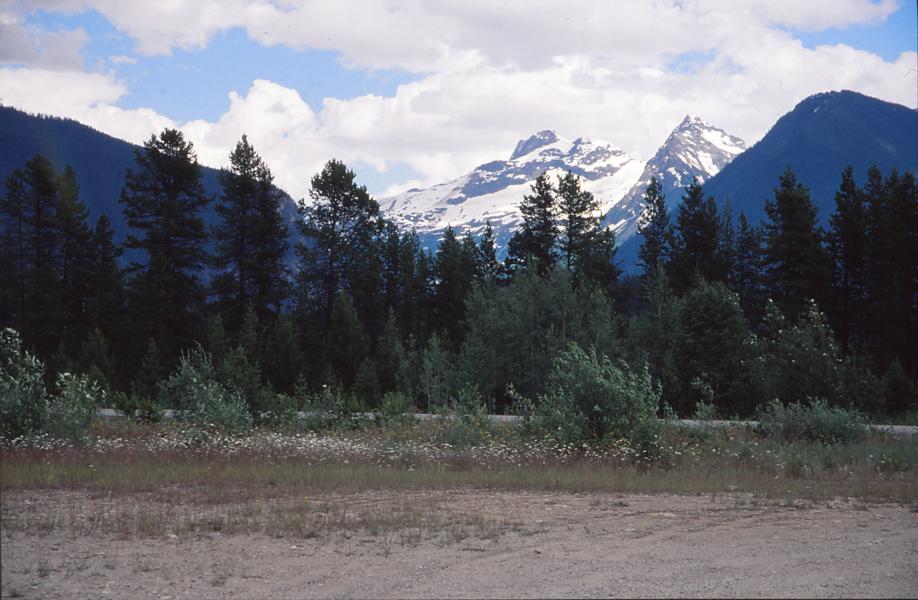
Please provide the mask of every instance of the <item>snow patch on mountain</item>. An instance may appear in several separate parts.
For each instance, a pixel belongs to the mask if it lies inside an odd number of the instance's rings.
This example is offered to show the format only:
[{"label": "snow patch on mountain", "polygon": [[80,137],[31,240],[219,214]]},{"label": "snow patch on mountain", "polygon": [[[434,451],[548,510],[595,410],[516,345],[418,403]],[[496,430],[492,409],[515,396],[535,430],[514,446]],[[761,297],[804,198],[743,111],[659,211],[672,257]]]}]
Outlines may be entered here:
[{"label": "snow patch on mountain", "polygon": [[702,183],[711,178],[746,148],[744,141],[713,126],[694,115],[688,115],[671,133],[655,154],[646,164],[642,173],[632,187],[616,205],[606,213],[603,223],[615,229],[618,243],[622,242],[637,232],[637,222],[643,207],[643,194],[652,177],[656,177],[661,183],[670,211],[680,202],[683,189],[696,178]]},{"label": "snow patch on mountain", "polygon": [[675,193],[696,177],[703,181],[711,177],[745,148],[745,142],[689,114],[670,135],[651,160],[645,163],[630,156],[612,143],[586,138],[569,139],[552,130],[542,130],[518,142],[508,160],[497,160],[480,165],[468,174],[426,189],[413,189],[378,201],[383,211],[401,227],[415,229],[427,247],[434,246],[447,226],[479,236],[488,222],[492,225],[499,248],[503,250],[522,219],[518,208],[523,196],[531,193],[531,184],[544,171],[553,179],[569,170],[582,177],[582,185],[599,201],[604,224],[614,229],[620,241],[635,233],[644,189],[653,175],[662,179],[669,202],[678,202],[680,195]]}]

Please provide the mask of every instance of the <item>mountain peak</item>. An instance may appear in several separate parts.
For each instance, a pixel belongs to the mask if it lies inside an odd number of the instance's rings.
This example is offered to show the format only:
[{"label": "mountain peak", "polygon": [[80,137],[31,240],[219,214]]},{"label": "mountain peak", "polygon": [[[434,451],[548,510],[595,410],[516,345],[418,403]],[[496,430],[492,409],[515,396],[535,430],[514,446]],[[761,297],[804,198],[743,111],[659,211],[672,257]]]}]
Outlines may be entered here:
[{"label": "mountain peak", "polygon": [[683,129],[687,128],[700,126],[705,127],[710,127],[710,125],[696,115],[692,114],[687,114],[677,128],[678,129]]},{"label": "mountain peak", "polygon": [[546,129],[538,132],[526,139],[519,141],[509,159],[514,160],[527,154],[541,147],[555,143],[561,139],[555,131]]}]

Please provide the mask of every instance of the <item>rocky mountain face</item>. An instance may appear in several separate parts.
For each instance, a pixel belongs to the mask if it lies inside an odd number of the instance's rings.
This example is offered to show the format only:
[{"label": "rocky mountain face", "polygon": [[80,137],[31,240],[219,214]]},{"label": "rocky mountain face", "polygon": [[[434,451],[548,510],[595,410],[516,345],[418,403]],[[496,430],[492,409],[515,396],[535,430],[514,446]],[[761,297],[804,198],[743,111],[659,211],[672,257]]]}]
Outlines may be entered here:
[{"label": "rocky mountain face", "polygon": [[559,175],[569,170],[582,177],[584,188],[592,193],[599,201],[605,224],[614,228],[620,240],[634,234],[640,212],[643,189],[653,175],[663,179],[665,189],[676,203],[679,196],[675,192],[696,177],[703,181],[715,174],[745,147],[743,141],[690,115],[670,135],[651,160],[645,163],[630,156],[611,143],[586,138],[568,139],[551,130],[541,131],[518,143],[508,160],[498,160],[483,164],[464,176],[426,189],[412,189],[396,196],[378,200],[384,212],[401,226],[414,228],[428,248],[435,246],[447,226],[476,235],[490,222],[502,252],[521,220],[518,205],[536,177],[546,171],[551,175]]},{"label": "rocky mountain face", "polygon": [[673,210],[679,204],[684,188],[696,178],[703,183],[715,175],[745,149],[744,141],[704,122],[699,117],[688,115],[673,131],[651,159],[646,164],[641,176],[624,197],[611,208],[604,219],[604,223],[615,228],[618,241],[622,242],[637,232],[637,223],[643,204],[642,200],[644,192],[652,176],[661,182],[669,210]]}]

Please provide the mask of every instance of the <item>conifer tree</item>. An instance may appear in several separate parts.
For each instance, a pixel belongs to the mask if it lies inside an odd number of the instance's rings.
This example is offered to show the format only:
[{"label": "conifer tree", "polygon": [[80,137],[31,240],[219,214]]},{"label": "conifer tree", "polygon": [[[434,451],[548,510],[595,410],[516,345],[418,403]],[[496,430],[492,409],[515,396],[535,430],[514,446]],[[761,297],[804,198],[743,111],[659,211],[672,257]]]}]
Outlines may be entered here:
[{"label": "conifer tree", "polygon": [[827,257],[822,245],[822,235],[817,226],[817,215],[815,206],[811,202],[808,189],[798,182],[794,173],[789,168],[780,176],[780,186],[775,191],[775,197],[766,201],[765,210],[768,219],[765,224],[765,252],[769,290],[780,308],[793,319],[806,307],[809,300],[823,301],[828,275]]},{"label": "conifer tree", "polygon": [[839,332],[843,349],[848,352],[854,332],[857,328],[854,324],[863,310],[866,300],[867,236],[867,214],[864,195],[855,183],[852,166],[848,166],[843,172],[840,187],[835,196],[835,211],[830,218],[829,250],[834,268],[833,288],[839,315]]},{"label": "conifer tree", "polygon": [[369,353],[370,347],[369,341],[358,318],[352,302],[346,293],[341,293],[335,299],[329,321],[324,355],[336,381],[346,389],[352,389],[356,380],[358,368]]},{"label": "conifer tree", "polygon": [[340,161],[330,160],[321,172],[313,177],[310,192],[311,204],[300,202],[300,211],[303,218],[298,223],[301,232],[309,241],[298,245],[300,283],[306,297],[315,302],[323,325],[327,329],[335,299],[341,291],[350,289],[349,274],[357,256],[371,245],[381,229],[378,203],[370,197],[364,186],[357,185],[355,174]]},{"label": "conifer tree", "polygon": [[508,264],[528,267],[530,259],[537,261],[539,275],[545,275],[554,267],[556,259],[556,247],[558,240],[558,229],[556,220],[557,202],[554,191],[547,173],[542,173],[531,186],[531,194],[525,195],[520,205],[523,223],[508,243]]},{"label": "conifer tree", "polygon": [[89,211],[79,197],[79,188],[73,168],[68,164],[58,182],[59,196],[56,214],[56,224],[59,249],[57,263],[58,276],[60,283],[61,340],[69,351],[74,352],[89,334],[93,324],[88,318],[86,301],[94,291],[91,286],[91,275],[93,254],[92,235],[87,223]]},{"label": "conifer tree", "polygon": [[268,334],[264,350],[263,370],[265,376],[277,391],[289,394],[293,392],[297,381],[300,377],[303,360],[303,355],[299,347],[299,333],[292,317],[286,313],[282,313],[277,316]]},{"label": "conifer tree", "polygon": [[91,243],[91,256],[88,276],[89,292],[85,301],[87,321],[100,329],[106,339],[113,341],[116,349],[125,349],[131,346],[132,341],[124,337],[124,289],[123,274],[118,262],[124,250],[114,243],[114,235],[108,215],[102,214],[98,218],[92,232]]},{"label": "conifer tree", "polygon": [[558,211],[560,218],[560,244],[562,258],[568,271],[574,272],[578,270],[583,257],[588,254],[594,235],[599,223],[598,210],[598,203],[591,193],[582,189],[579,177],[568,171],[563,177],[559,175],[557,185]]},{"label": "conifer tree", "polygon": [[759,229],[749,224],[745,214],[741,212],[739,216],[735,241],[733,251],[732,266],[727,279],[730,289],[736,293],[745,313],[749,319],[755,322],[762,316],[763,274],[763,258],[762,235]]},{"label": "conifer tree", "polygon": [[221,272],[213,278],[212,288],[218,299],[218,304],[233,330],[238,326],[247,306],[251,304],[259,317],[263,319],[279,310],[285,297],[288,273],[284,262],[288,245],[286,224],[281,213],[282,194],[273,184],[273,175],[244,135],[230,155],[230,168],[219,173],[222,194],[215,209],[222,221],[211,229],[215,244],[214,266]]},{"label": "conifer tree", "polygon": [[452,228],[448,226],[436,253],[435,264],[436,290],[434,299],[435,327],[446,334],[450,342],[458,345],[461,341],[465,315],[465,300],[472,287],[475,277],[474,242],[468,237],[464,242],[457,239]]},{"label": "conifer tree", "polygon": [[178,130],[166,129],[158,136],[154,135],[135,153],[136,169],[127,169],[125,186],[120,199],[127,222],[133,231],[128,235],[125,247],[142,251],[146,259],[145,263],[134,262],[131,266],[131,302],[139,330],[142,335],[155,338],[161,359],[170,362],[178,356],[180,349],[189,347],[201,332],[204,289],[198,274],[204,267],[207,256],[205,248],[206,234],[200,212],[209,202],[201,181],[201,170],[192,146]]},{"label": "conifer tree", "polygon": [[496,240],[489,220],[486,224],[484,232],[479,242],[476,255],[477,267],[478,274],[481,281],[496,283],[501,275],[500,264],[497,259]]},{"label": "conifer tree", "polygon": [[670,223],[661,183],[653,176],[644,193],[644,206],[638,222],[638,233],[644,238],[638,253],[639,261],[638,265],[642,267],[644,279],[652,277],[658,266],[666,266],[671,259],[673,230]]},{"label": "conifer tree", "polygon": [[672,285],[677,292],[685,291],[691,287],[693,279],[698,275],[709,281],[720,279],[721,271],[718,259],[719,237],[721,226],[716,205],[713,198],[704,199],[702,185],[695,179],[686,188],[678,211],[675,231],[671,275]]},{"label": "conifer tree", "polygon": [[6,192],[0,205],[2,254],[6,262],[4,275],[9,288],[3,293],[5,312],[2,325],[15,327],[21,334],[24,347],[31,348],[41,357],[47,358],[60,346],[61,315],[59,271],[57,267],[60,247],[57,225],[57,213],[59,198],[59,181],[49,160],[41,155],[37,155],[27,161],[22,169],[15,170],[6,180]]}]

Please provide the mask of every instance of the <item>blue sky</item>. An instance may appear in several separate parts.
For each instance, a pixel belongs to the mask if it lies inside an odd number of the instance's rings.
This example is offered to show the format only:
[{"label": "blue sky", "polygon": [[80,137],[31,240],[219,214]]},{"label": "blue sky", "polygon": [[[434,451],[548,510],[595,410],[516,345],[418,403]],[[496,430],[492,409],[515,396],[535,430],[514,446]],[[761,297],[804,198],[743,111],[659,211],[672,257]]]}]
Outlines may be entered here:
[{"label": "blue sky", "polygon": [[163,126],[180,126],[195,143],[202,161],[219,167],[242,132],[248,134],[286,188],[296,195],[304,193],[309,177],[331,156],[347,161],[373,193],[383,194],[456,177],[481,162],[507,156],[517,140],[547,127],[570,137],[586,136],[610,140],[636,156],[646,158],[687,112],[695,114],[753,143],[778,117],[812,92],[847,88],[911,106],[918,104],[918,23],[913,3],[888,0],[751,0],[742,4],[715,0],[659,6],[636,0],[583,2],[573,17],[559,20],[553,3],[534,0],[521,5],[470,0],[460,6],[391,1],[320,0],[291,4],[265,0],[178,0],[170,4],[123,0],[11,0],[0,4],[0,91],[4,102],[30,110],[73,117],[118,137],[137,142]]}]

